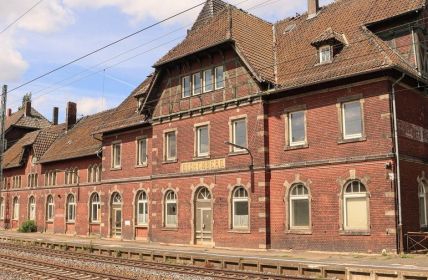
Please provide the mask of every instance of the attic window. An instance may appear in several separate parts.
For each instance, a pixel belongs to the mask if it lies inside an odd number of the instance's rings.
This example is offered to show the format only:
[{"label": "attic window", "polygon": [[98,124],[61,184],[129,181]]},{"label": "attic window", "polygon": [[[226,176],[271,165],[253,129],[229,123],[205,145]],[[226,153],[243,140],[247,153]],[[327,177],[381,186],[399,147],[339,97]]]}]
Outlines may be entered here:
[{"label": "attic window", "polygon": [[319,62],[320,64],[329,63],[332,61],[332,47],[329,45],[325,45],[320,47],[318,53],[319,51]]}]

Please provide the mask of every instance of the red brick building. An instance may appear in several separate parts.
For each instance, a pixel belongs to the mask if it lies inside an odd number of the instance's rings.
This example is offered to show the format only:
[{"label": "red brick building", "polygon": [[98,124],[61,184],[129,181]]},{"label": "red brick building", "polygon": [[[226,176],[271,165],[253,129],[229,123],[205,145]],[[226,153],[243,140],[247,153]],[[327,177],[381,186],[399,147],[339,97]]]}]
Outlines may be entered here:
[{"label": "red brick building", "polygon": [[342,0],[321,8],[316,0],[309,0],[307,13],[272,24],[219,0],[208,0],[186,38],[155,63],[154,72],[116,108],[76,120],[76,104],[68,103],[65,123],[46,126],[22,136],[5,154],[5,182],[0,205],[0,224],[15,230],[24,220],[35,220],[40,231],[62,234],[91,235],[149,242],[227,247],[379,252],[384,249],[395,252],[403,248],[404,233],[427,230],[428,194],[428,138],[426,82],[426,0]]}]

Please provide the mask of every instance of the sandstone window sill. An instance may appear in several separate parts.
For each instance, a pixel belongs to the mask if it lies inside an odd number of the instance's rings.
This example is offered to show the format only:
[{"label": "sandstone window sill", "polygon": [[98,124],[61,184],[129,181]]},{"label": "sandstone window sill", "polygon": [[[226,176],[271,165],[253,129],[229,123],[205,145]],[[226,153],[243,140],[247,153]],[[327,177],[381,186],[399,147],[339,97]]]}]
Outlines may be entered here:
[{"label": "sandstone window sill", "polygon": [[233,151],[228,153],[229,158],[230,157],[234,156],[247,155],[248,153],[249,152],[245,150],[243,151],[239,151],[233,152]]},{"label": "sandstone window sill", "polygon": [[178,227],[164,227],[160,230],[165,231],[178,231]]},{"label": "sandstone window sill", "polygon": [[309,148],[309,146],[306,142],[305,144],[290,146],[288,145],[284,147],[284,150],[287,151],[292,150],[305,149]]},{"label": "sandstone window sill", "polygon": [[110,168],[110,171],[118,171],[122,170],[122,167],[113,167],[115,168]]},{"label": "sandstone window sill", "polygon": [[192,161],[199,161],[204,160],[211,159],[211,156],[210,155],[206,155],[204,156],[194,156],[192,159]]},{"label": "sandstone window sill", "polygon": [[312,230],[308,229],[291,229],[286,231],[287,234],[298,235],[312,235]]},{"label": "sandstone window sill", "polygon": [[146,164],[140,165],[135,165],[134,168],[138,169],[143,168],[147,168],[148,166],[147,162]]},{"label": "sandstone window sill", "polygon": [[243,230],[237,229],[231,229],[233,230],[229,230],[228,233],[232,233],[243,234],[249,234],[252,232],[248,229],[241,229]]},{"label": "sandstone window sill", "polygon": [[342,230],[341,232],[340,230],[340,235],[345,236],[369,236],[371,235],[370,231],[366,231],[350,230]]},{"label": "sandstone window sill", "polygon": [[178,159],[175,159],[171,160],[165,160],[161,163],[164,164],[171,164],[179,162],[178,161]]},{"label": "sandstone window sill", "polygon": [[339,139],[337,143],[340,144],[354,143],[358,142],[362,142],[367,141],[367,137],[365,136],[361,137],[348,139]]}]

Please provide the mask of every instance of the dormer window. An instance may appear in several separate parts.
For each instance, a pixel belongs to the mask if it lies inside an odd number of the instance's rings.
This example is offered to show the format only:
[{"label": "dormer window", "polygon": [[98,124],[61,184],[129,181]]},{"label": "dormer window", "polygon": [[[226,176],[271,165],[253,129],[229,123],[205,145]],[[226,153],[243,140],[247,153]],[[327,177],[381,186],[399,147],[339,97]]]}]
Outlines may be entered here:
[{"label": "dormer window", "polygon": [[328,63],[332,61],[332,48],[330,45],[326,45],[319,48],[319,63],[321,64]]}]

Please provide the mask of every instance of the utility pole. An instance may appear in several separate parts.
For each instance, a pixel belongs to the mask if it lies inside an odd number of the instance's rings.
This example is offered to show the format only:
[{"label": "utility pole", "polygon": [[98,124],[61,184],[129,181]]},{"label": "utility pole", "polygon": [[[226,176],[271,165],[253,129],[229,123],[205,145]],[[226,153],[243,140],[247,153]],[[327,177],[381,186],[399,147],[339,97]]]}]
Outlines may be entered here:
[{"label": "utility pole", "polygon": [[[0,127],[1,125],[0,132],[0,181],[0,198],[2,197],[1,192],[3,188],[6,190],[7,185],[4,179],[3,172],[3,164],[5,148],[5,118],[7,95],[7,85],[3,85],[1,98],[0,111]],[[6,203],[7,203],[5,198],[2,199],[3,209],[3,223],[4,228],[6,228],[6,223],[8,211],[6,211]]]}]

